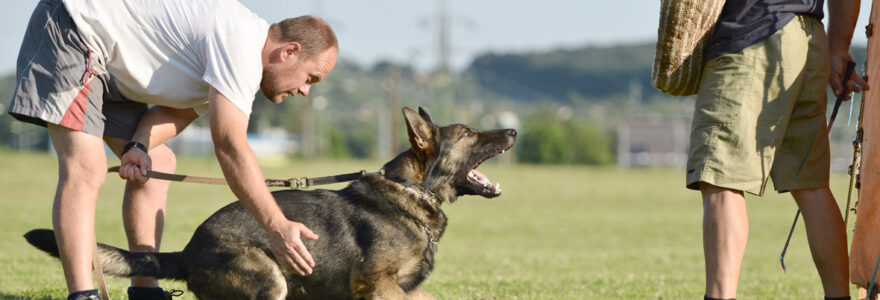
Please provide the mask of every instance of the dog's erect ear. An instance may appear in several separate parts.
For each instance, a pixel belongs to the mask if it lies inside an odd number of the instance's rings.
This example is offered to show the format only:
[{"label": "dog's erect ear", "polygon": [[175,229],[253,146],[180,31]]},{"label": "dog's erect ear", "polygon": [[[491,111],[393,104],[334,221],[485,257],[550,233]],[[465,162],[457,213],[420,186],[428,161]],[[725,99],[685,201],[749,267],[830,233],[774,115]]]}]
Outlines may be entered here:
[{"label": "dog's erect ear", "polygon": [[435,124],[434,123],[431,118],[427,111],[422,107],[420,105],[419,110],[419,115],[425,120],[433,124]]},{"label": "dog's erect ear", "polygon": [[425,153],[431,146],[430,140],[434,138],[434,126],[429,117],[425,120],[426,113],[420,109],[421,113],[417,113],[413,110],[407,107],[403,107],[403,112],[407,125],[407,130],[412,148],[418,153]]}]

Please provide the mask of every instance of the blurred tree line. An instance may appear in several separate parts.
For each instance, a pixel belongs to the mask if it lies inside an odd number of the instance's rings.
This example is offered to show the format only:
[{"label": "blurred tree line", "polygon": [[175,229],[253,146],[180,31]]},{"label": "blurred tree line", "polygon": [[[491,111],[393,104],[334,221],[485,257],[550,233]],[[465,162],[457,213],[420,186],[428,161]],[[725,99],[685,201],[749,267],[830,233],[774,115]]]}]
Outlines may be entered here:
[{"label": "blurred tree line", "polygon": [[[288,98],[281,104],[272,104],[259,92],[255,101],[249,127],[250,132],[256,134],[277,130],[287,131],[297,144],[296,155],[304,157],[386,159],[409,147],[400,107],[426,107],[437,124],[463,123],[478,129],[515,128],[521,133],[514,150],[517,161],[532,163],[603,165],[614,163],[616,125],[622,120],[646,112],[672,118],[683,118],[681,99],[665,95],[652,88],[650,76],[655,44],[642,44],[553,50],[522,53],[489,53],[476,57],[469,67],[457,73],[419,71],[406,64],[386,61],[367,66],[343,60],[338,63],[332,74],[313,87],[310,96]],[[49,147],[46,131],[36,126],[22,124],[5,114],[16,82],[11,74],[0,78],[0,110],[0,146],[22,149],[45,149]],[[864,47],[854,47],[853,54],[857,61],[864,62]],[[207,117],[196,121],[195,126],[207,126]]]}]

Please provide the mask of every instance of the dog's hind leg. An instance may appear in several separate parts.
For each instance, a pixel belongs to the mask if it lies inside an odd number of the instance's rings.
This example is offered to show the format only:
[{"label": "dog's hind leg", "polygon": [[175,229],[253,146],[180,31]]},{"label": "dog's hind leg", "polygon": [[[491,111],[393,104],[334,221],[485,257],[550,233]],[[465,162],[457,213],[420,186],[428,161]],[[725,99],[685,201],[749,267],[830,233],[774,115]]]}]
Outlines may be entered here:
[{"label": "dog's hind leg", "polygon": [[234,253],[224,253],[219,255],[224,256],[228,255],[232,258],[224,265],[214,265],[198,268],[190,272],[188,287],[199,299],[237,299],[276,300],[285,299],[288,293],[286,280],[278,265],[260,249],[252,248],[237,248]]},{"label": "dog's hind leg", "polygon": [[419,287],[418,287],[407,293],[407,299],[412,300],[435,300],[435,298],[423,290]]},{"label": "dog's hind leg", "polygon": [[378,275],[370,279],[355,279],[352,283],[352,287],[356,294],[369,300],[402,299],[408,299],[407,295],[392,276],[388,275]]}]

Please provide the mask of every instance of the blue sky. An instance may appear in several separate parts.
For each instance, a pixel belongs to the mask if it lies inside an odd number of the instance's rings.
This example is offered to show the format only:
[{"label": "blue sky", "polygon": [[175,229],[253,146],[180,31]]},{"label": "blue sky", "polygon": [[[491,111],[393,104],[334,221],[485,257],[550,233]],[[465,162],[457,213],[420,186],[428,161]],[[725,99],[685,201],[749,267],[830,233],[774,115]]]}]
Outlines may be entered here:
[{"label": "blue sky", "polygon": [[[561,47],[570,48],[592,45],[630,44],[655,41],[660,0],[545,0],[541,1],[509,0],[445,0],[450,12],[453,65],[458,68],[465,67],[475,55],[490,51],[507,52],[520,52],[550,49]],[[335,28],[340,41],[342,58],[366,64],[382,60],[411,63],[421,68],[428,68],[438,63],[436,29],[433,25],[439,0],[313,0],[291,1],[265,0],[240,0],[244,4],[267,21],[274,22],[287,17],[310,14],[322,16]],[[4,8],[0,13],[0,36],[6,41],[0,50],[0,75],[14,72],[17,54],[27,21],[37,0],[13,0],[4,2]],[[865,44],[864,29],[871,1],[863,0],[860,21],[856,29],[854,44]]]}]

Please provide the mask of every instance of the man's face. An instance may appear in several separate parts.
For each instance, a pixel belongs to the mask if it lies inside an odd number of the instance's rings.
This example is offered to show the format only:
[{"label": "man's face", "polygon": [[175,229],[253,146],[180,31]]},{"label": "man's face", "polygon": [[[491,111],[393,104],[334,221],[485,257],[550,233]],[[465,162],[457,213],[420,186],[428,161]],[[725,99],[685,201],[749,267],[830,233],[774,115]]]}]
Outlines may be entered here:
[{"label": "man's face", "polygon": [[308,95],[312,85],[320,81],[331,72],[336,63],[338,54],[336,48],[330,48],[324,52],[308,59],[303,59],[302,56],[290,55],[282,62],[265,66],[263,71],[263,75],[260,87],[265,96],[271,101],[275,103],[279,103],[289,96],[293,96],[297,94],[304,95]]}]

